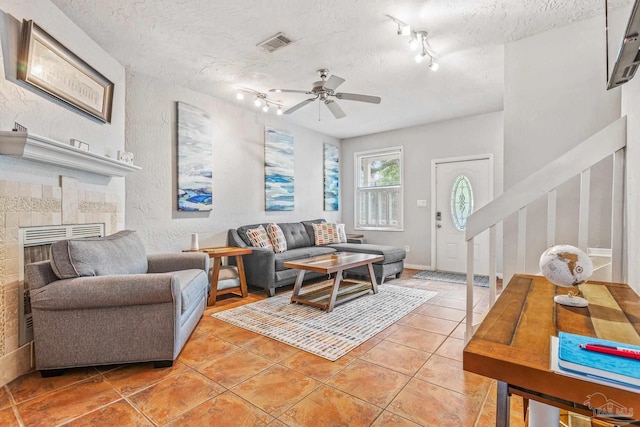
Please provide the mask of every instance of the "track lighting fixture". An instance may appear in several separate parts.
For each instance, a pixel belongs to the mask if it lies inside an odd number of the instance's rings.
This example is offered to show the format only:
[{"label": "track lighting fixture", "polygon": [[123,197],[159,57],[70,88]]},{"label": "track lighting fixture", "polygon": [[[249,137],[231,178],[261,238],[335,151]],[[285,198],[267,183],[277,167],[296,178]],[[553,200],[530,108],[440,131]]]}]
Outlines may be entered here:
[{"label": "track lighting fixture", "polygon": [[270,110],[271,107],[277,107],[277,114],[280,115],[282,114],[282,104],[278,101],[273,100],[269,99],[267,94],[263,93],[250,89],[242,87],[238,87],[236,90],[236,99],[240,101],[244,100],[245,96],[249,95],[251,100],[253,98],[253,105],[257,108],[261,108],[262,111],[266,113]]},{"label": "track lighting fixture", "polygon": [[397,35],[409,35],[410,39],[408,43],[411,51],[420,50],[414,57],[415,63],[422,63],[426,58],[430,59],[428,65],[431,70],[435,71],[439,68],[439,64],[434,61],[434,54],[428,43],[428,33],[425,31],[411,31],[409,25],[398,19],[389,15],[385,15],[398,25]]}]

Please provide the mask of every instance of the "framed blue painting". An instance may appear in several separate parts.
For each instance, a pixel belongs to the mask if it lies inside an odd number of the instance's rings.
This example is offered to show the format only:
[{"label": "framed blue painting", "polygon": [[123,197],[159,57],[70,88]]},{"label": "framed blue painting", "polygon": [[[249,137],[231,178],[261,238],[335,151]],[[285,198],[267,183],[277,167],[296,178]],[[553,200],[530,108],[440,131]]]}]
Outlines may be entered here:
[{"label": "framed blue painting", "polygon": [[181,102],[177,102],[177,120],[178,126],[177,155],[178,189],[178,210],[185,211],[211,211],[213,198],[212,193],[212,178],[213,160],[212,127],[210,119],[206,112],[198,108]]},{"label": "framed blue painting", "polygon": [[265,161],[265,211],[290,211],[294,210],[294,140],[293,136],[286,132],[281,130],[269,128],[265,128],[265,149],[264,153]]},{"label": "framed blue painting", "polygon": [[324,187],[324,211],[338,211],[339,209],[339,155],[339,147],[331,144],[324,143],[323,148]]}]

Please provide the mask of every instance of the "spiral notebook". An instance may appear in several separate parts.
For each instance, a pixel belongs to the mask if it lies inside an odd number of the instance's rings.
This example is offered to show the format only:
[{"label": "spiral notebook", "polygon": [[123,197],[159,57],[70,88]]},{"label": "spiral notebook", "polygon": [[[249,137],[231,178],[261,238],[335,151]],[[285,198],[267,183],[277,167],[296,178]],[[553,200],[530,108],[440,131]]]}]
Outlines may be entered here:
[{"label": "spiral notebook", "polygon": [[600,344],[612,346],[619,346],[640,351],[640,347],[628,344],[584,336],[560,332],[558,338],[557,363],[560,370],[613,383],[621,384],[636,389],[640,389],[640,360],[631,359],[617,356],[589,351],[579,348],[580,344]]}]

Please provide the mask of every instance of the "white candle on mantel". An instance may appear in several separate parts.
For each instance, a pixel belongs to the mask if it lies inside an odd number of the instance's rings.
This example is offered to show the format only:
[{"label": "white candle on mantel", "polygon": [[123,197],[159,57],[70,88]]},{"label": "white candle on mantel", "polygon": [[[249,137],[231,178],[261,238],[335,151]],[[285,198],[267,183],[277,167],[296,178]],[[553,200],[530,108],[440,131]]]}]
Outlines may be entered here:
[{"label": "white candle on mantel", "polygon": [[191,236],[191,250],[199,250],[198,234],[197,233],[193,233]]}]

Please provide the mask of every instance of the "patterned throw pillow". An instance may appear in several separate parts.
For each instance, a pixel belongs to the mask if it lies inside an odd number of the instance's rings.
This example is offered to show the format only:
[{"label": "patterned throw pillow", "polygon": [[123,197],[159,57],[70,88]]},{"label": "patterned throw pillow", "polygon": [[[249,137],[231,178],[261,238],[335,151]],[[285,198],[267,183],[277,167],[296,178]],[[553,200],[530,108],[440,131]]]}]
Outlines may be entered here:
[{"label": "patterned throw pillow", "polygon": [[336,224],[337,228],[337,231],[339,239],[339,243],[347,243],[347,237],[345,229],[345,224],[339,223]]},{"label": "patterned throw pillow", "polygon": [[339,237],[337,224],[321,223],[318,224],[314,223],[313,225],[315,240],[315,245],[323,245],[337,243],[341,243]]},{"label": "patterned throw pillow", "polygon": [[287,251],[287,243],[284,234],[281,229],[278,225],[274,223],[267,224],[267,233],[271,242],[273,246],[274,252],[279,253]]},{"label": "patterned throw pillow", "polygon": [[251,242],[252,246],[262,248],[267,248],[273,250],[273,247],[269,238],[266,231],[262,225],[258,227],[253,229],[249,229],[245,232],[247,236]]}]

